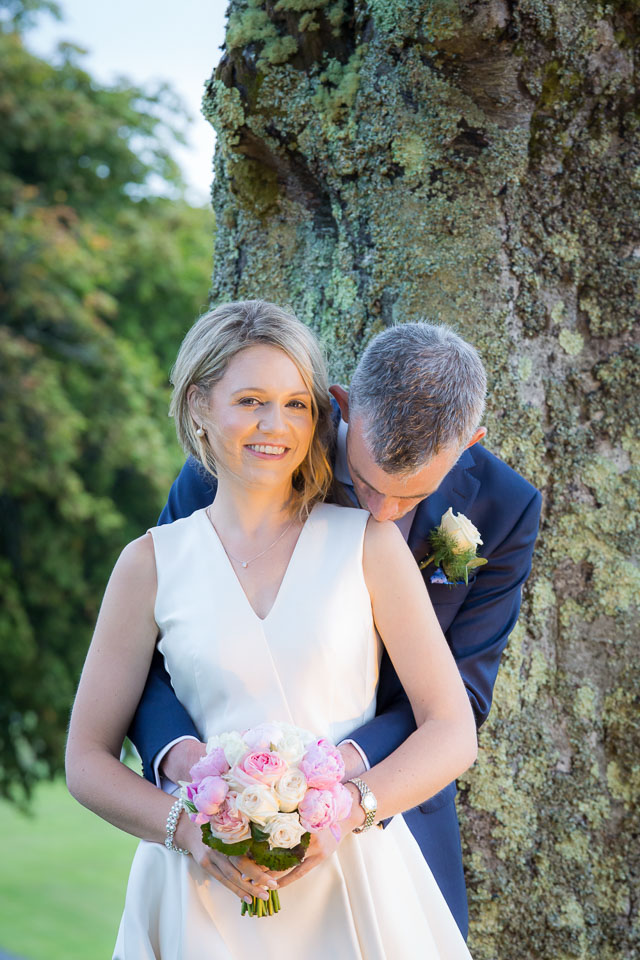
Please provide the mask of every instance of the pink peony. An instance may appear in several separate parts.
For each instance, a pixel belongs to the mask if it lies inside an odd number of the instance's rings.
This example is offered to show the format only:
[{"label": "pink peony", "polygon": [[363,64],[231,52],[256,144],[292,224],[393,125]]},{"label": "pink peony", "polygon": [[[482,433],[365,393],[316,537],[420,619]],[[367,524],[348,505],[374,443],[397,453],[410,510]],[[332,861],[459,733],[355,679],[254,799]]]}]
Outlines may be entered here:
[{"label": "pink peony", "polygon": [[326,739],[322,738],[312,743],[308,747],[302,760],[299,765],[305,776],[310,787],[320,790],[328,790],[341,781],[345,771],[343,759],[338,749]]},{"label": "pink peony", "polygon": [[275,753],[267,751],[249,753],[245,758],[236,765],[234,772],[240,771],[250,777],[254,782],[271,786],[284,775],[287,770],[287,764]]},{"label": "pink peony", "polygon": [[318,832],[324,829],[329,828],[339,843],[341,834],[338,822],[344,819],[350,814],[352,806],[352,797],[349,791],[341,784],[336,784],[329,790],[309,789],[299,805],[298,811],[301,823],[305,829],[311,832]]},{"label": "pink peony", "polygon": [[337,821],[341,821],[347,818],[351,813],[353,802],[353,798],[351,793],[343,784],[339,783],[332,788],[331,792],[333,796],[335,812]]},{"label": "pink peony", "polygon": [[248,838],[252,834],[248,817],[237,808],[237,794],[229,793],[218,811],[210,819],[210,828],[213,836],[227,843],[234,843]]},{"label": "pink peony", "polygon": [[199,782],[207,777],[218,777],[230,770],[223,748],[218,747],[206,754],[191,768],[190,773],[191,781]]},{"label": "pink peony", "polygon": [[219,777],[206,777],[196,785],[190,783],[187,787],[187,797],[195,806],[198,812],[197,814],[191,813],[190,817],[195,824],[202,825],[213,815],[217,813],[228,792],[228,785]]},{"label": "pink peony", "polygon": [[336,821],[336,814],[334,797],[331,791],[312,788],[307,791],[298,808],[301,824],[311,832],[318,832],[331,826]]}]

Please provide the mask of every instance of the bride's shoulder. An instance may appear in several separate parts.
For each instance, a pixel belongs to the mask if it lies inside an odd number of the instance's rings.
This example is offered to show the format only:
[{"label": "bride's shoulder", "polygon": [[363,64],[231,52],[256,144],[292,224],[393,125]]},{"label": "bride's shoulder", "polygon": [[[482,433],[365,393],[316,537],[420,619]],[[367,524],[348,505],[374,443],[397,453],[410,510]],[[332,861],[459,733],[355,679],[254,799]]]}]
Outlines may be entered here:
[{"label": "bride's shoulder", "polygon": [[178,518],[168,523],[164,523],[150,528],[147,532],[151,535],[154,543],[161,541],[175,541],[186,535],[191,531],[199,529],[203,522],[206,526],[209,522],[206,513],[206,508],[195,510],[190,516]]},{"label": "bride's shoulder", "polygon": [[358,507],[351,507],[325,502],[320,502],[313,507],[313,514],[317,517],[342,526],[350,524],[356,526],[366,526],[367,521],[370,516],[369,512]]},{"label": "bride's shoulder", "polygon": [[365,559],[369,558],[374,562],[400,557],[407,558],[412,555],[397,525],[392,521],[377,521],[373,516],[368,515],[364,544],[365,548]]},{"label": "bride's shoulder", "polygon": [[112,573],[112,580],[122,580],[135,589],[140,589],[147,585],[154,587],[156,578],[156,570],[154,549],[151,537],[148,532],[128,543],[122,550]]}]

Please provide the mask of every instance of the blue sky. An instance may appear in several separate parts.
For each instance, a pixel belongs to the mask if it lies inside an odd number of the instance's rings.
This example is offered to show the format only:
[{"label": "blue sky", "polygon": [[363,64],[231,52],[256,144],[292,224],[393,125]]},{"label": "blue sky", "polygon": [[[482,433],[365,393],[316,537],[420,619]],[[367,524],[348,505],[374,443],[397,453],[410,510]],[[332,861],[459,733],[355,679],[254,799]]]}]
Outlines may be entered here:
[{"label": "blue sky", "polygon": [[87,50],[87,57],[82,61],[87,70],[101,82],[112,82],[117,76],[126,76],[139,86],[160,80],[166,81],[177,91],[194,121],[187,131],[188,149],[177,148],[174,152],[189,185],[189,199],[193,202],[206,202],[209,192],[214,141],[214,131],[199,111],[204,84],[221,57],[220,47],[224,39],[226,0],[132,0],[112,0],[107,4],[89,0],[59,0],[65,19],[60,23],[45,15],[27,37],[27,46],[41,56],[49,56],[59,41],[70,41]]}]

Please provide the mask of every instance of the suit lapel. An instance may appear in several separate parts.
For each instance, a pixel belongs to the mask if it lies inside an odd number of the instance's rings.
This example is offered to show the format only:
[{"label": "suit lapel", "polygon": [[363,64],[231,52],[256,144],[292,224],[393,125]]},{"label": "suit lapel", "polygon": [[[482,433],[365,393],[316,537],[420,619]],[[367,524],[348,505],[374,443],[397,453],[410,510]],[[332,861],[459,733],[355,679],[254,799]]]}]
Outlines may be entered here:
[{"label": "suit lapel", "polygon": [[475,465],[475,461],[471,452],[473,448],[465,450],[453,468],[446,476],[437,491],[419,504],[409,535],[408,544],[416,559],[420,560],[429,553],[429,533],[439,525],[442,516],[451,506],[455,513],[468,514],[479,490],[480,482],[471,472]]}]

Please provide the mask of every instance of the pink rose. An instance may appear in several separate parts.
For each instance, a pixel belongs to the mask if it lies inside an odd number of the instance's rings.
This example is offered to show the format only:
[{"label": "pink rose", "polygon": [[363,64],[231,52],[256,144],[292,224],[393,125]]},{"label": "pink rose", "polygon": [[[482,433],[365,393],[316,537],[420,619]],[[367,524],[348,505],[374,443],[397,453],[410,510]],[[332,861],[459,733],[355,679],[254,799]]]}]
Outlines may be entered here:
[{"label": "pink rose", "polygon": [[218,777],[230,770],[223,748],[217,747],[206,754],[191,768],[190,773],[191,780],[197,782],[207,777]]},{"label": "pink rose", "polygon": [[191,784],[187,786],[187,795],[198,811],[197,815],[191,812],[190,817],[195,824],[202,825],[213,815],[217,813],[228,792],[228,785],[219,777],[206,777],[196,785]]},{"label": "pink rose", "polygon": [[271,786],[284,775],[287,769],[287,764],[275,753],[269,751],[251,752],[234,768],[243,772],[255,782]]},{"label": "pink rose", "polygon": [[210,828],[213,836],[227,843],[234,843],[248,838],[252,834],[248,817],[237,808],[237,795],[230,792],[219,809],[210,819]]},{"label": "pink rose", "polygon": [[305,776],[310,787],[320,790],[330,789],[335,784],[340,782],[345,772],[343,759],[338,749],[325,739],[321,738],[310,745],[299,765]]}]

